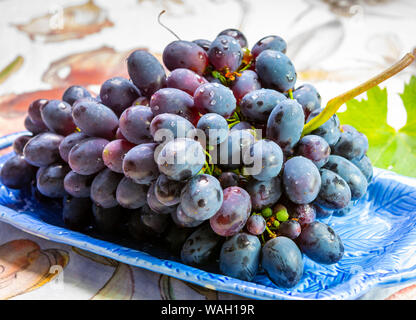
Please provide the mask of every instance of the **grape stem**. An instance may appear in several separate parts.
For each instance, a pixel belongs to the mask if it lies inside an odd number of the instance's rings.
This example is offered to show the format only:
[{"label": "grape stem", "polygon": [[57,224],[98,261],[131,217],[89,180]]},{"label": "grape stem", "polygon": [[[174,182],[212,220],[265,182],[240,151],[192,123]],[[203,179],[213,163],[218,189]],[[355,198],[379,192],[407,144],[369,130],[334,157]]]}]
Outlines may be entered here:
[{"label": "grape stem", "polygon": [[168,31],[176,37],[179,41],[181,40],[178,35],[165,25],[161,22],[161,19],[160,19],[162,15],[167,11],[165,10],[163,10],[159,13],[158,18],[158,23]]},{"label": "grape stem", "polygon": [[304,125],[302,135],[305,135],[313,131],[318,128],[332,117],[344,103],[350,100],[374,87],[398,73],[402,70],[408,66],[415,60],[416,52],[416,48],[414,48],[412,52],[407,54],[399,61],[379,74],[354,88],[328,101],[327,105],[319,115]]}]

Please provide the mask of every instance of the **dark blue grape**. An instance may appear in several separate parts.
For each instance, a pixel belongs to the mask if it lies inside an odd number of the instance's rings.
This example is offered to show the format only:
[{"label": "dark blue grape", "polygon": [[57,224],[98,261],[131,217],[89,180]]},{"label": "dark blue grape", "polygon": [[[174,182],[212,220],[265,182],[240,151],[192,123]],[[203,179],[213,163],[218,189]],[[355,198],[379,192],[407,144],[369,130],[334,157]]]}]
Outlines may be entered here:
[{"label": "dark blue grape", "polygon": [[268,181],[273,178],[277,176],[280,172],[283,164],[283,153],[280,147],[275,142],[266,139],[262,139],[254,143],[243,155],[243,161],[246,166],[245,171],[257,180],[262,181]]},{"label": "dark blue grape", "polygon": [[303,264],[302,255],[299,249],[293,240],[283,236],[279,236],[266,242],[262,250],[262,254],[261,263],[264,270],[271,281],[279,287],[288,288],[294,287],[300,280],[303,274]]},{"label": "dark blue grape", "polygon": [[46,127],[41,116],[41,108],[48,103],[48,99],[37,99],[32,102],[29,106],[28,111],[28,116],[33,124],[42,126]]},{"label": "dark blue grape", "polygon": [[133,183],[135,182],[127,177],[123,177],[119,183],[116,190],[116,199],[119,205],[125,208],[130,209],[137,209],[145,205],[147,202],[146,198],[147,198],[148,187],[145,185]]},{"label": "dark blue grape", "polygon": [[241,48],[246,48],[248,47],[248,43],[246,38],[244,34],[239,30],[231,28],[224,30],[217,35],[217,37],[220,36],[224,35],[229,36],[237,40]]},{"label": "dark blue grape", "polygon": [[61,99],[71,105],[77,100],[83,98],[91,97],[90,93],[85,87],[77,85],[73,85],[66,89]]},{"label": "dark blue grape", "polygon": [[81,175],[73,171],[67,173],[64,179],[64,187],[67,193],[77,198],[83,198],[90,197],[90,191],[92,182],[94,179],[95,175]]},{"label": "dark blue grape", "polygon": [[[311,134],[320,136],[325,139],[328,143],[330,147],[332,147],[337,143],[339,139],[341,134],[340,127],[340,122],[338,117],[335,113],[332,117],[318,128],[311,132]],[[306,122],[308,122],[312,119],[316,117],[322,110],[323,109],[318,109],[313,111],[312,111],[308,118]]]},{"label": "dark blue grape", "polygon": [[196,123],[198,114],[194,106],[194,100],[192,96],[181,90],[174,88],[165,88],[159,90],[153,94],[150,100],[150,107],[152,111],[155,116],[160,114],[167,113],[175,114],[185,118],[194,124]]},{"label": "dark blue grape", "polygon": [[68,195],[64,197],[63,202],[62,216],[64,223],[66,227],[72,230],[77,230],[82,231],[89,227],[92,221],[92,201],[88,198],[77,198]]},{"label": "dark blue grape", "polygon": [[33,122],[29,116],[26,116],[24,122],[24,127],[33,134],[36,135],[45,132],[49,131],[48,127],[42,122],[36,123]]},{"label": "dark blue grape", "polygon": [[207,80],[198,74],[191,70],[182,68],[180,68],[172,71],[169,75],[167,79],[167,87],[172,88],[176,88],[185,92],[192,96],[197,88],[201,85],[208,82]]},{"label": "dark blue grape", "polygon": [[250,92],[245,95],[242,99],[240,104],[240,108],[241,112],[245,117],[251,121],[258,122],[266,122],[270,114],[277,104],[281,101],[286,100],[286,97],[281,93],[271,89],[259,89]]},{"label": "dark blue grape", "polygon": [[193,71],[201,75],[203,74],[208,65],[208,56],[205,50],[195,43],[188,41],[179,40],[172,42],[166,46],[163,52],[163,61],[165,66],[171,71],[180,68],[185,68]]},{"label": "dark blue grape", "polygon": [[275,177],[267,181],[260,181],[253,179],[247,183],[246,191],[250,194],[253,210],[258,211],[264,208],[273,206],[280,198],[282,194],[281,181],[279,177]]},{"label": "dark blue grape", "polygon": [[188,237],[183,246],[181,252],[181,260],[186,264],[194,266],[202,266],[207,264],[217,257],[218,249],[221,244],[221,237],[214,233],[208,224],[204,224],[201,226]]},{"label": "dark blue grape", "polygon": [[161,173],[157,179],[154,186],[154,193],[158,201],[167,206],[172,206],[178,204],[180,201],[181,192],[183,188],[184,184],[183,182],[170,180],[168,177]]},{"label": "dark blue grape", "polygon": [[68,162],[68,157],[69,153],[73,146],[88,138],[89,137],[85,134],[80,132],[75,132],[65,137],[61,142],[59,146],[59,153],[62,159],[66,162]]},{"label": "dark blue grape", "polygon": [[321,185],[321,179],[319,171],[312,161],[302,156],[296,156],[286,161],[283,172],[283,183],[286,194],[292,202],[299,204],[304,204],[311,203],[318,195]]},{"label": "dark blue grape", "polygon": [[257,273],[259,265],[261,249],[261,245],[259,240],[256,236],[245,233],[239,233],[228,239],[224,243],[221,249],[219,263],[219,268],[224,275],[236,278],[245,281],[252,281]]},{"label": "dark blue grape", "polygon": [[304,124],[304,114],[301,105],[294,100],[288,99],[279,102],[272,111],[268,119],[266,133],[268,138],[276,142],[282,149],[285,154],[290,155],[294,147],[299,140],[300,139]]},{"label": "dark blue grape", "polygon": [[72,114],[73,118],[76,125],[82,132],[90,136],[101,137],[106,139],[110,139],[114,138],[118,125],[118,118],[114,112],[109,108],[101,103],[95,102],[78,102],[74,104]]},{"label": "dark blue grape", "polygon": [[316,202],[325,207],[331,209],[341,209],[347,206],[351,199],[351,192],[349,187],[345,180],[335,173],[326,169],[321,169],[321,188],[317,197]]},{"label": "dark blue grape", "polygon": [[123,171],[126,177],[131,178],[135,183],[144,184],[149,184],[153,181],[156,180],[159,174],[158,167],[155,161],[154,156],[155,149],[158,145],[154,143],[145,143],[137,146],[131,149],[125,156],[123,162]]},{"label": "dark blue grape", "polygon": [[143,95],[149,98],[151,97],[153,93],[162,88],[166,85],[166,75],[164,67],[160,63],[153,55],[148,52],[144,50],[137,50],[130,54],[127,60],[128,73],[134,84],[140,91]]},{"label": "dark blue grape", "polygon": [[94,203],[93,203],[92,207],[93,219],[93,224],[96,229],[100,232],[104,234],[114,234],[118,232],[120,228],[120,224],[123,220],[125,214],[120,206],[117,206],[109,208],[104,208]]},{"label": "dark blue grape", "polygon": [[33,138],[33,136],[31,135],[22,135],[18,137],[13,141],[13,151],[18,155],[23,155],[23,151],[24,147],[31,138]]},{"label": "dark blue grape", "polygon": [[227,121],[221,115],[214,113],[207,113],[200,118],[197,124],[197,128],[203,131],[205,135],[207,143],[211,145],[215,145],[223,142],[227,138],[229,130]]},{"label": "dark blue grape", "polygon": [[91,175],[96,173],[103,169],[105,165],[102,158],[102,153],[105,147],[109,142],[108,140],[101,138],[88,138],[80,142],[73,146],[68,155],[68,162],[72,170],[79,174],[84,175]]},{"label": "dark blue grape", "polygon": [[137,240],[142,241],[144,240],[149,241],[161,235],[167,228],[169,224],[169,215],[159,214],[154,212],[146,205],[141,208],[134,211],[131,215],[128,223],[129,231],[132,237]]},{"label": "dark blue grape", "polygon": [[45,196],[52,198],[60,198],[65,196],[66,192],[64,186],[64,179],[66,175],[70,170],[70,169],[67,165],[59,163],[55,163],[47,167],[43,167],[39,169],[36,175],[37,183],[36,185],[39,192]]},{"label": "dark blue grape", "polygon": [[201,220],[197,220],[186,215],[182,209],[181,205],[179,204],[176,209],[176,210],[171,212],[171,217],[175,224],[180,227],[183,228],[192,228],[196,227],[200,225],[205,221]]},{"label": "dark blue grape", "polygon": [[126,139],[130,142],[136,144],[140,144],[144,143],[151,142],[152,138],[150,131],[150,124],[153,118],[153,114],[150,107],[137,105],[128,108],[120,115],[119,127],[121,132]]},{"label": "dark blue grape", "polygon": [[241,167],[243,164],[243,153],[250,149],[255,140],[254,136],[247,130],[231,130],[226,140],[213,150],[213,158],[217,159],[217,164],[227,169],[235,169]]},{"label": "dark blue grape", "polygon": [[208,51],[209,62],[214,66],[216,70],[233,72],[237,70],[240,66],[242,62],[243,54],[241,47],[237,40],[227,35],[220,35],[212,42],[210,47]]},{"label": "dark blue grape", "polygon": [[25,161],[24,157],[20,155],[14,155],[6,161],[1,169],[0,174],[0,179],[3,184],[7,187],[13,189],[21,189],[28,186],[33,179],[35,175],[35,168]]},{"label": "dark blue grape", "polygon": [[348,215],[353,207],[354,206],[354,202],[352,200],[347,206],[341,209],[335,210],[333,212],[333,216],[339,216],[339,217]]},{"label": "dark blue grape", "polygon": [[286,53],[287,45],[285,41],[285,40],[280,37],[275,35],[270,35],[272,36],[268,36],[264,37],[257,42],[253,47],[251,51],[251,54],[256,58],[259,54],[265,50],[270,50],[279,51],[283,53]]},{"label": "dark blue grape", "polygon": [[317,91],[315,87],[309,84],[304,84],[297,88],[293,92],[293,98],[297,100],[302,107],[305,115],[305,119],[307,119],[311,112],[315,110],[320,109],[321,105],[321,96]]},{"label": "dark blue grape", "polygon": [[49,100],[47,104],[43,105],[41,109],[41,113],[42,119],[44,123],[49,129],[51,131],[65,136],[75,131],[76,126],[72,117],[72,109],[71,105],[63,101],[59,100]]},{"label": "dark blue grape", "polygon": [[159,201],[155,193],[155,182],[153,182],[150,186],[148,190],[146,198],[147,204],[152,211],[159,214],[169,214],[174,211],[176,210],[176,208],[173,204],[173,206],[168,206]]},{"label": "dark blue grape", "polygon": [[202,168],[205,162],[205,155],[202,146],[196,141],[186,138],[179,138],[165,144],[158,155],[157,160],[159,171],[164,174],[170,179],[177,181],[185,180],[197,174]]},{"label": "dark blue grape", "polygon": [[360,160],[356,159],[349,160],[358,167],[366,178],[368,182],[371,182],[373,175],[373,167],[370,160],[367,156],[363,156]]},{"label": "dark blue grape", "polygon": [[262,216],[258,214],[252,214],[247,221],[246,225],[247,231],[251,234],[256,235],[260,235],[265,231],[266,225],[266,221],[263,216]]},{"label": "dark blue grape", "polygon": [[125,156],[128,151],[132,149],[135,145],[123,139],[118,139],[112,141],[107,144],[103,150],[102,158],[105,165],[114,172],[123,173],[122,165]]},{"label": "dark blue grape", "polygon": [[236,99],[239,105],[241,101],[244,96],[249,93],[255,90],[261,89],[261,84],[259,80],[258,76],[254,71],[250,70],[246,70],[241,73],[241,76],[237,76],[231,87],[231,88]]},{"label": "dark blue grape", "polygon": [[280,235],[287,237],[291,239],[295,239],[300,235],[301,231],[301,226],[299,222],[295,220],[288,220],[283,222],[282,222],[279,227],[278,231]]},{"label": "dark blue grape", "polygon": [[223,189],[233,186],[238,186],[240,182],[240,176],[237,174],[233,172],[223,172],[218,179]]},{"label": "dark blue grape", "polygon": [[253,128],[251,124],[248,122],[245,121],[241,121],[235,124],[236,125],[231,126],[230,131],[243,130],[251,129]]},{"label": "dark blue grape", "polygon": [[340,156],[335,155],[331,155],[328,161],[323,168],[330,170],[336,173],[343,178],[348,185],[351,191],[351,200],[357,200],[366,194],[368,184],[367,180],[360,170],[353,163],[346,159]]},{"label": "dark blue grape", "polygon": [[32,165],[39,167],[44,167],[49,165],[60,160],[59,146],[64,137],[60,135],[53,133],[46,132],[38,135],[29,140],[25,146],[23,150],[24,157],[27,162]]},{"label": "dark blue grape", "polygon": [[217,113],[225,118],[229,118],[234,112],[236,108],[236,100],[231,90],[223,85],[215,83],[208,83],[202,85],[195,91],[194,96],[194,100],[195,106],[199,112],[203,114],[210,113]]},{"label": "dark blue grape", "polygon": [[182,191],[180,201],[183,212],[194,220],[206,220],[212,217],[221,207],[223,200],[223,191],[219,182],[215,177],[207,174],[199,174],[188,181]]},{"label": "dark blue grape", "polygon": [[103,104],[112,109],[117,116],[120,116],[124,110],[131,106],[136,99],[141,95],[140,91],[134,85],[131,81],[122,77],[115,77],[105,81],[102,85],[100,91],[100,97]]},{"label": "dark blue grape", "polygon": [[231,236],[239,232],[244,226],[250,215],[252,207],[251,203],[250,196],[245,190],[239,187],[230,187],[223,190],[223,200],[221,208],[217,212],[210,220],[210,224],[215,233],[222,236]]},{"label": "dark blue grape", "polygon": [[255,69],[262,83],[263,87],[267,88],[274,89],[280,92],[285,92],[289,90],[294,88],[297,76],[296,71],[293,64],[287,56],[283,53],[278,51],[269,50],[265,50],[260,53],[256,59]]},{"label": "dark blue grape", "polygon": [[208,51],[210,46],[211,46],[211,41],[204,39],[199,39],[191,41],[193,42],[202,48],[207,52]]},{"label": "dark blue grape", "polygon": [[[333,154],[338,155],[350,160],[355,159],[359,160],[363,157],[368,149],[368,140],[366,136],[349,126],[344,125],[340,137],[338,141],[332,149]],[[350,127],[349,130],[346,130],[347,127]]]},{"label": "dark blue grape", "polygon": [[313,205],[315,209],[316,213],[316,217],[319,218],[327,218],[333,215],[334,210],[327,208],[322,206],[316,202],[314,202]]},{"label": "dark blue grape", "polygon": [[330,226],[320,222],[316,221],[303,227],[301,234],[298,239],[298,243],[303,253],[305,253],[308,257],[316,262],[323,264],[333,264],[338,262],[342,257],[344,253],[344,247],[340,238]]},{"label": "dark blue grape", "polygon": [[328,160],[329,156],[331,152],[331,149],[325,139],[319,136],[315,135],[306,135],[298,142],[297,149],[297,155],[305,157],[309,159],[320,169]]},{"label": "dark blue grape", "polygon": [[122,178],[122,175],[112,171],[109,169],[103,169],[94,179],[91,186],[90,196],[93,201],[97,204],[104,208],[109,208],[117,206],[118,204],[116,197],[116,191],[119,183]]},{"label": "dark blue grape", "polygon": [[154,141],[161,142],[175,139],[176,138],[186,138],[195,128],[193,124],[185,118],[175,114],[166,113],[162,113],[154,117],[150,124],[150,133],[153,137]]}]

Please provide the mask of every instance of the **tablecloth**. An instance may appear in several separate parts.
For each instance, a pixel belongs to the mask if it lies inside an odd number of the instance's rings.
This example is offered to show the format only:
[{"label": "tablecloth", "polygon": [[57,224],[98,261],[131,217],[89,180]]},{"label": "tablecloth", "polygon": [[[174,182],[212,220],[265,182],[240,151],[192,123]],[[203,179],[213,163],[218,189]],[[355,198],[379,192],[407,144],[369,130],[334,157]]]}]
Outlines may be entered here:
[{"label": "tablecloth", "polygon": [[[309,82],[317,87],[322,97],[323,106],[331,98],[381,71],[416,46],[414,31],[416,27],[416,3],[410,0],[294,0],[290,1],[264,0],[171,0],[71,1],[63,0],[21,1],[1,0],[0,5],[0,69],[8,65],[7,72],[0,74],[0,135],[24,129],[23,120],[29,103],[36,98],[59,98],[67,86],[75,84],[84,85],[96,92],[105,80],[116,75],[127,76],[125,60],[131,50],[144,47],[160,58],[163,47],[176,38],[157,23],[157,16],[161,10],[167,10],[162,21],[182,38],[192,40],[201,38],[212,39],[224,28],[239,28],[247,36],[250,46],[264,36],[276,33],[288,41],[288,56],[294,61],[298,74],[298,84]],[[134,267],[62,244],[49,241],[24,232],[4,223],[0,223],[0,299],[241,299],[242,297],[210,290],[160,274]],[[388,123],[397,129],[407,120],[398,92],[402,92],[404,84],[416,70],[414,63],[405,71],[380,85],[389,89]],[[360,299],[416,299],[416,282],[373,288]]]}]

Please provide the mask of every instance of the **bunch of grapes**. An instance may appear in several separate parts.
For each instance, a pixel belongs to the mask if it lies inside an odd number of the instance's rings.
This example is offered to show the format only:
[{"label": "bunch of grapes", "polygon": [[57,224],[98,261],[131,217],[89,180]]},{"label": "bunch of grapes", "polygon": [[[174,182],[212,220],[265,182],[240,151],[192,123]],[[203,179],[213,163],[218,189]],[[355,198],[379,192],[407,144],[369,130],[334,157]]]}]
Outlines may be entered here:
[{"label": "bunch of grapes", "polygon": [[296,70],[286,53],[286,41],[275,35],[263,37],[249,51],[246,37],[238,30],[226,29],[213,40],[173,41],[163,50],[163,65],[148,51],[136,50],[127,58],[128,79],[117,77],[109,79],[102,84],[99,95],[94,96],[82,86],[72,86],[66,90],[61,100],[35,100],[29,107],[25,127],[33,134],[20,136],[14,143],[14,154],[1,169],[1,180],[7,188],[20,189],[33,184],[36,192],[46,197],[62,199],[62,219],[68,228],[83,232],[91,227],[103,234],[125,234],[126,230],[135,241],[157,241],[167,245],[185,264],[201,267],[216,261],[223,275],[251,281],[261,268],[277,286],[289,288],[297,284],[303,275],[303,254],[318,263],[333,264],[342,258],[344,249],[341,239],[330,227],[315,219],[333,214],[346,215],[356,201],[365,195],[372,176],[372,166],[366,154],[368,139],[350,125],[341,126],[336,114],[309,134],[303,134],[304,125],[321,113],[321,97],[314,86],[307,84],[296,87]]}]

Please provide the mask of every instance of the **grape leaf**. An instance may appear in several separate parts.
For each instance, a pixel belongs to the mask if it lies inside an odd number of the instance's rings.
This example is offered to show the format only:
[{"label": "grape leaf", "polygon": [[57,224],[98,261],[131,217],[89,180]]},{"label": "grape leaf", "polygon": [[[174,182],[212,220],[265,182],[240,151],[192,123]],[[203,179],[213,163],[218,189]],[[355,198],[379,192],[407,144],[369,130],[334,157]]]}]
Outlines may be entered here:
[{"label": "grape leaf", "polygon": [[342,124],[348,124],[354,126],[358,131],[362,132],[368,137],[369,143],[369,149],[367,154],[372,162],[373,166],[391,170],[400,174],[409,176],[416,177],[416,77],[412,76],[409,83],[406,84],[403,93],[400,95],[407,113],[407,120],[405,125],[401,129],[397,130],[387,124],[387,89],[383,89],[375,87],[367,91],[367,98],[359,101],[354,99],[346,103],[347,110],[344,112],[337,113]]}]

